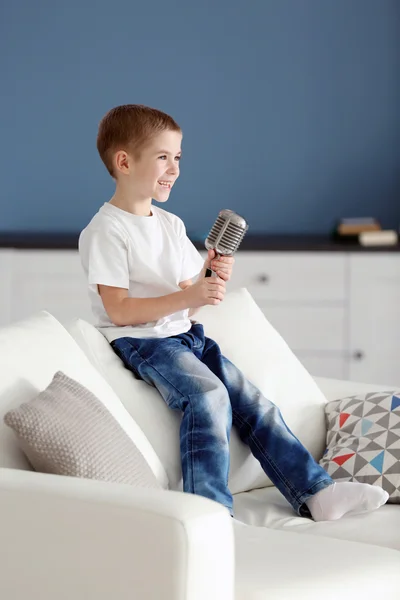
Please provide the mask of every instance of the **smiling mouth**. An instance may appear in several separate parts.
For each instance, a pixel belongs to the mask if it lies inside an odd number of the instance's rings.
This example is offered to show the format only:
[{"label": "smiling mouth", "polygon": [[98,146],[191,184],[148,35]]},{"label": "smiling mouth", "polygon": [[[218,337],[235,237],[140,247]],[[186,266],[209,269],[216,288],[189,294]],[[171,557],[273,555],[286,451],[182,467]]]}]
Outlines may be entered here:
[{"label": "smiling mouth", "polygon": [[169,189],[170,190],[172,186],[172,182],[166,181],[158,181],[159,185],[165,189]]}]

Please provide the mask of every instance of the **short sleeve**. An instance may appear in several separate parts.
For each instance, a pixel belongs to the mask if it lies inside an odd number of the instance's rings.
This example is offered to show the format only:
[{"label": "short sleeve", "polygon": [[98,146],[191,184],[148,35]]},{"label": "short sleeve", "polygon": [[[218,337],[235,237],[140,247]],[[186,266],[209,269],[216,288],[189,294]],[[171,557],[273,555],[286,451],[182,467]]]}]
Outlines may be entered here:
[{"label": "short sleeve", "polygon": [[182,261],[180,282],[195,278],[200,272],[204,265],[204,260],[193,244],[187,236],[185,227],[182,221],[181,222],[180,240],[182,251]]},{"label": "short sleeve", "polygon": [[104,285],[122,288],[129,289],[129,275],[128,252],[127,245],[121,234],[115,229],[99,228],[92,232],[86,239],[82,240],[82,259],[87,261],[86,267],[89,285]]}]

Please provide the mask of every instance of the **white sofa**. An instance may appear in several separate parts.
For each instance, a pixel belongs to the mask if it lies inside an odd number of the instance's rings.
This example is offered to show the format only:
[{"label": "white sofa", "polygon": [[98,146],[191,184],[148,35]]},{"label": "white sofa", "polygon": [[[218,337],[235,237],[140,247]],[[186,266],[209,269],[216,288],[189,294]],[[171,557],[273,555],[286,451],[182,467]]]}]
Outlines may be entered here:
[{"label": "white sofa", "polygon": [[[90,325],[78,319],[65,328],[47,312],[43,312],[0,330],[0,598],[6,600],[130,600],[134,598],[150,600],[295,600],[353,598],[394,600],[400,598],[400,505],[387,505],[370,514],[345,517],[339,521],[318,523],[297,516],[264,474],[245,446],[232,434],[230,487],[234,495],[235,517],[248,525],[233,523],[225,508],[204,498],[182,493],[178,438],[180,416],[167,409],[156,391],[126,370],[102,336]],[[81,382],[100,398],[108,397],[124,416],[142,452],[164,490],[137,489],[130,486],[32,472],[12,432],[3,422],[4,412],[33,397],[48,385],[57,369]],[[311,378],[263,316],[245,289],[227,295],[220,307],[204,307],[197,318],[205,324],[206,333],[218,341],[223,351],[280,407],[290,427],[317,458],[321,456],[325,441],[324,402],[347,395],[386,387]]]}]

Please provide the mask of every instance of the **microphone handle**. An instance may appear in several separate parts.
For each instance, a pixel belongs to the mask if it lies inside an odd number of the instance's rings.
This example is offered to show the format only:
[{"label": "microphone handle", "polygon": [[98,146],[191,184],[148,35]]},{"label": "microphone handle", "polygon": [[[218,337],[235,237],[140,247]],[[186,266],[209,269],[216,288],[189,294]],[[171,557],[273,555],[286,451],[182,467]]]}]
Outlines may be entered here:
[{"label": "microphone handle", "polygon": [[[213,271],[209,268],[206,269],[205,277],[212,277],[213,275]],[[219,258],[219,256],[215,251],[215,255],[214,259]]]}]

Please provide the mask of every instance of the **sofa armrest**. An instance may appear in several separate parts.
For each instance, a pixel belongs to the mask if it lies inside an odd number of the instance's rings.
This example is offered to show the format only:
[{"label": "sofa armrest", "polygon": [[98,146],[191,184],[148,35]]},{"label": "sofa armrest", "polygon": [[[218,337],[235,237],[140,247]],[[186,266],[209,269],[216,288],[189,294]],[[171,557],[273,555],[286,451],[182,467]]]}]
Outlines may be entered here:
[{"label": "sofa armrest", "polygon": [[12,469],[0,469],[0,598],[39,598],[43,600],[129,600],[133,598],[151,600],[232,600],[234,595],[234,550],[232,524],[228,511],[216,503],[194,495],[162,490],[136,489],[130,486]]},{"label": "sofa armrest", "polygon": [[313,378],[328,401],[344,398],[347,396],[372,392],[395,389],[393,385],[386,385],[370,384],[345,380],[333,379],[315,376]]}]

